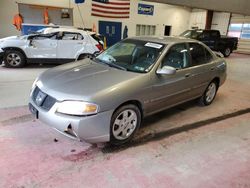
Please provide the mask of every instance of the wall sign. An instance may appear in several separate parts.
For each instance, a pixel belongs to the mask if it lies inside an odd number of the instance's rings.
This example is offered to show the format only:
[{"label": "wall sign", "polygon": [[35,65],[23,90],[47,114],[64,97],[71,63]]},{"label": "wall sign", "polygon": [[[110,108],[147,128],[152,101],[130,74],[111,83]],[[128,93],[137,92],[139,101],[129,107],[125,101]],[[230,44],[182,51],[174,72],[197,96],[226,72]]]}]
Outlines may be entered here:
[{"label": "wall sign", "polygon": [[139,3],[138,6],[138,14],[151,15],[153,15],[154,11],[154,6],[153,5],[143,4]]},{"label": "wall sign", "polygon": [[84,3],[86,1],[84,0],[75,0],[76,5],[77,4]]}]

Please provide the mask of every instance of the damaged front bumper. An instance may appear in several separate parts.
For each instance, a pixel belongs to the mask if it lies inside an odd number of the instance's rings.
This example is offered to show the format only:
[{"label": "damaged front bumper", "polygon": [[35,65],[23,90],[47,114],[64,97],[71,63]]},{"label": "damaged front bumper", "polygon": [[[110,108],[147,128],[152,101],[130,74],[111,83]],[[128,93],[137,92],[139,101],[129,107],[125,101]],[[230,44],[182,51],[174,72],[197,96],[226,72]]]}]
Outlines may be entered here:
[{"label": "damaged front bumper", "polygon": [[61,114],[57,112],[58,102],[55,102],[52,107],[48,110],[46,110],[37,105],[33,98],[33,94],[34,90],[33,90],[30,97],[29,106],[30,111],[36,116],[36,118],[55,129],[57,131],[71,138],[79,140],[83,140],[89,143],[109,142],[110,138],[110,122],[113,111],[112,110],[108,111],[101,112],[97,114],[89,116],[76,116]]}]

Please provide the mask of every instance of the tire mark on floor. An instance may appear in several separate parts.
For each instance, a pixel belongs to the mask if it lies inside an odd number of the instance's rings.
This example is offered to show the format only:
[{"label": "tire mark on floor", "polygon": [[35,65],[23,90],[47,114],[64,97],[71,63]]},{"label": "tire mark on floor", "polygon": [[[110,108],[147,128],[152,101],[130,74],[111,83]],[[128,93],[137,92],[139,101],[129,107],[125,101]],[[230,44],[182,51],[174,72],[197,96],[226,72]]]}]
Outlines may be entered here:
[{"label": "tire mark on floor", "polygon": [[231,118],[250,113],[250,108],[246,108],[238,111],[226,114],[217,117],[206,119],[208,120],[203,120],[193,123],[183,125],[179,127],[173,128],[165,131],[157,132],[151,132],[137,139],[132,140],[131,142],[121,146],[116,146],[108,145],[103,148],[102,147],[102,152],[105,153],[110,153],[117,152],[133,147],[139,146],[149,142],[154,141],[160,140],[165,138],[168,137],[184,132],[199,128],[200,127],[210,125],[217,122],[225,120]]},{"label": "tire mark on floor", "polygon": [[34,120],[34,116],[31,114],[28,114],[20,116],[5,120],[0,122],[2,126],[6,126],[15,124],[19,123],[23,123]]}]

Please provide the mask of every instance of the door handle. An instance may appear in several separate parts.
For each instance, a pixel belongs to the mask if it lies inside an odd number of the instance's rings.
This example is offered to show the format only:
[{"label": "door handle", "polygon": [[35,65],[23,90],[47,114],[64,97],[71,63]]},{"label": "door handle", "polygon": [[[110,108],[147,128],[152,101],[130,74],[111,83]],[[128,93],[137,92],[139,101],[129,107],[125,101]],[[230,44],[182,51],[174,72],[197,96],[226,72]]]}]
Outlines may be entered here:
[{"label": "door handle", "polygon": [[84,44],[82,42],[78,42],[77,44]]},{"label": "door handle", "polygon": [[191,76],[191,73],[186,73],[188,74],[185,74],[186,79],[187,78]]}]

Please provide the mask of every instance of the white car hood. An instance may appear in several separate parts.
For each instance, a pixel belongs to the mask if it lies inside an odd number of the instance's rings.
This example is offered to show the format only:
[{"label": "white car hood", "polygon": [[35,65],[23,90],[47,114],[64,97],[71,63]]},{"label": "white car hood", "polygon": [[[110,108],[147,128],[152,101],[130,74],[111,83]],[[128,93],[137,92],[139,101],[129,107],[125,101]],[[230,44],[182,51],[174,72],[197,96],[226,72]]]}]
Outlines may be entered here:
[{"label": "white car hood", "polygon": [[0,39],[0,48],[9,47],[19,47],[25,45],[27,38],[27,36],[9,36],[11,37],[7,37]]}]

